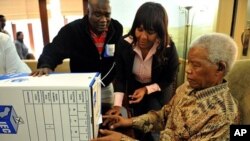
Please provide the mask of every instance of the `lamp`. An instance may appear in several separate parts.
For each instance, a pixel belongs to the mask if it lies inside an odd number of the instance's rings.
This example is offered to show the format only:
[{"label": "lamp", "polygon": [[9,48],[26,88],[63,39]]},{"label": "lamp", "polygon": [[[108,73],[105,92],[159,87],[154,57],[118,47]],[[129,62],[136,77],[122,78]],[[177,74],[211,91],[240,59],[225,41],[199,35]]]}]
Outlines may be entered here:
[{"label": "lamp", "polygon": [[192,8],[192,6],[186,6],[184,7],[185,11],[185,25],[184,36],[184,40],[183,55],[184,62],[183,67],[183,75],[182,82],[184,82],[185,78],[186,61],[187,57],[187,53],[189,42],[188,43],[189,39],[189,35],[190,23],[189,24],[190,11]]},{"label": "lamp", "polygon": [[183,50],[182,54],[183,60],[183,65],[180,69],[182,73],[181,72],[180,82],[183,83],[185,79],[185,72],[186,66],[187,54],[189,42],[190,34],[191,29],[190,31],[190,29],[191,25],[189,20],[190,18],[190,10],[194,7],[190,5],[185,5],[187,6],[180,7],[181,12],[184,13],[185,17],[184,16],[185,20],[184,36]]},{"label": "lamp", "polygon": [[190,10],[192,9],[195,2],[194,0],[179,0],[179,4],[181,12],[183,12],[185,15],[185,21],[184,36],[183,53],[183,58],[184,62],[181,70],[182,72],[182,77],[180,78],[181,83],[183,83],[185,79],[185,72],[186,66],[187,54],[189,42],[190,30],[191,25],[189,20],[190,18]]}]

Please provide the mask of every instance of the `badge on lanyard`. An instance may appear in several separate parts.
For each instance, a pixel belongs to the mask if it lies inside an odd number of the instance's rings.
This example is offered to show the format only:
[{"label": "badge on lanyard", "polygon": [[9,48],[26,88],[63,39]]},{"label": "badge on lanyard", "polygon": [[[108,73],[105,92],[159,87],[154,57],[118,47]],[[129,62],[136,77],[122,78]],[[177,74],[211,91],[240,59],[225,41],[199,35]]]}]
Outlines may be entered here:
[{"label": "badge on lanyard", "polygon": [[115,48],[115,44],[106,44],[105,48],[104,57],[113,57],[114,56]]}]

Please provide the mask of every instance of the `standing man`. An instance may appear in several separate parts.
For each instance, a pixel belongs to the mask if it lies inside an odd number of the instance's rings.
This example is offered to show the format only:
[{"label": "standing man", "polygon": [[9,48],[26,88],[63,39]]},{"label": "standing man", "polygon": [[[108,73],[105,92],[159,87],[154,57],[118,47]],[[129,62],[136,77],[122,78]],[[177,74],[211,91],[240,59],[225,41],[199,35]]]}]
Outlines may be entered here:
[{"label": "standing man", "polygon": [[24,37],[23,33],[20,31],[16,33],[16,37],[15,44],[17,52],[21,60],[22,59],[26,59],[26,58],[28,54],[28,49],[26,45],[25,45],[23,41]]},{"label": "standing man", "polygon": [[[53,41],[45,46],[42,53],[39,58],[38,63],[37,70],[30,75],[36,76],[47,75],[53,71],[56,67],[58,65],[62,63],[63,59],[68,58],[70,59],[70,66],[71,72],[100,72],[102,77],[102,82],[106,85],[102,87],[102,103],[109,106],[102,106],[106,109],[113,104],[113,88],[112,83],[114,76],[114,49],[115,45],[122,36],[123,28],[121,24],[117,21],[111,18],[111,9],[110,5],[109,0],[88,0],[88,11],[87,15],[80,19],[74,21],[62,27],[57,35],[53,40]],[[106,112],[103,108],[103,112]]]}]

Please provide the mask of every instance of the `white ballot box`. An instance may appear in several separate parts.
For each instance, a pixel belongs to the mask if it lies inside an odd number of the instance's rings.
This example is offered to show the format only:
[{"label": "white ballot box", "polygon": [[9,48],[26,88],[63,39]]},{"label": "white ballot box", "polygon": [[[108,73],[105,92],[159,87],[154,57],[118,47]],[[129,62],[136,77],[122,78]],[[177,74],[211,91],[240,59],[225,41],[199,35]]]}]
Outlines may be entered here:
[{"label": "white ballot box", "polygon": [[48,76],[36,77],[29,76],[26,74],[18,74],[0,75],[0,141],[88,141],[93,138],[97,137],[100,121],[101,123],[101,92],[100,73],[64,73],[62,74],[52,74]]}]

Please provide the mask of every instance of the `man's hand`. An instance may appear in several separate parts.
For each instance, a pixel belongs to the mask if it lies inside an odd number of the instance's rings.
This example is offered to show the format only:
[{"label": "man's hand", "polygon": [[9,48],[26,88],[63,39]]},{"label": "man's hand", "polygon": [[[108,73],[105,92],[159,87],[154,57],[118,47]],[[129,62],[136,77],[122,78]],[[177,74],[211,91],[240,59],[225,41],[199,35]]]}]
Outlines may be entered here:
[{"label": "man's hand", "polygon": [[120,141],[122,136],[122,134],[118,132],[107,130],[100,129],[100,132],[99,132],[103,137],[98,138],[90,140],[93,141]]},{"label": "man's hand", "polygon": [[33,76],[38,76],[39,77],[43,75],[47,75],[52,72],[53,72],[52,69],[48,68],[41,68],[37,69],[37,70],[32,72],[30,75]]},{"label": "man's hand", "polygon": [[[120,111],[121,107],[119,106],[113,106],[113,108],[112,108],[104,114],[107,115],[118,115],[116,116],[120,115]],[[113,119],[107,118],[106,118],[103,122],[103,126],[105,126],[113,121],[111,120]]]},{"label": "man's hand", "polygon": [[145,87],[141,87],[143,88],[140,88],[136,90],[135,91],[133,94],[134,95],[129,95],[130,101],[129,99],[129,104],[133,104],[138,103],[142,100],[145,94],[147,94],[147,88]]},{"label": "man's hand", "polygon": [[128,127],[132,126],[132,119],[128,118],[125,118],[121,116],[113,115],[104,115],[103,118],[103,120],[104,118],[106,122],[103,123],[103,126],[108,126],[109,128],[109,129],[113,130],[119,127]]},{"label": "man's hand", "polygon": [[121,107],[119,106],[113,106],[110,110],[105,113],[107,115],[120,115]]}]

